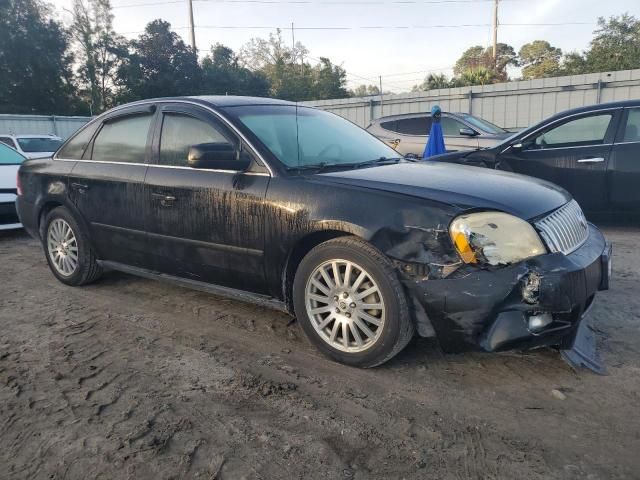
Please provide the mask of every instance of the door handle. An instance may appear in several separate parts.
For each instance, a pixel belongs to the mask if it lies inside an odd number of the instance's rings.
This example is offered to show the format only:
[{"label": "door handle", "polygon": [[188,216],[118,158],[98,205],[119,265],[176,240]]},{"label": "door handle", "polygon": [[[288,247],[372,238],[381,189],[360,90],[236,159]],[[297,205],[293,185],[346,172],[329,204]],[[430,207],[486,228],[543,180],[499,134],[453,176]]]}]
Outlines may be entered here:
[{"label": "door handle", "polygon": [[601,157],[597,157],[599,158],[585,158],[577,160],[577,163],[601,163],[605,161],[605,159]]},{"label": "door handle", "polygon": [[71,183],[71,185],[72,189],[77,190],[81,193],[89,189],[89,186],[85,184],[77,183]]},{"label": "door handle", "polygon": [[160,200],[160,204],[163,206],[172,206],[175,201],[176,201],[176,197],[172,195],[161,193],[152,192],[151,194],[153,198],[158,199]]}]

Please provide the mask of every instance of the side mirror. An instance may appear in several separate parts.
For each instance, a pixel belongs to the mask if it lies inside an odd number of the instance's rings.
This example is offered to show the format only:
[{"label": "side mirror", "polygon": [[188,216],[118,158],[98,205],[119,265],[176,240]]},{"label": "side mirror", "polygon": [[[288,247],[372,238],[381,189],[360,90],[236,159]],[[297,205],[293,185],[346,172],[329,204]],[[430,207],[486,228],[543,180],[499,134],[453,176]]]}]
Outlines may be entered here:
[{"label": "side mirror", "polygon": [[477,135],[477,132],[470,128],[469,128],[463,127],[465,128],[460,128],[459,133],[462,136],[468,136],[473,137]]},{"label": "side mirror", "polygon": [[188,164],[191,168],[242,171],[246,170],[250,164],[250,160],[239,155],[239,151],[232,145],[228,143],[205,143],[191,146],[188,153]]}]

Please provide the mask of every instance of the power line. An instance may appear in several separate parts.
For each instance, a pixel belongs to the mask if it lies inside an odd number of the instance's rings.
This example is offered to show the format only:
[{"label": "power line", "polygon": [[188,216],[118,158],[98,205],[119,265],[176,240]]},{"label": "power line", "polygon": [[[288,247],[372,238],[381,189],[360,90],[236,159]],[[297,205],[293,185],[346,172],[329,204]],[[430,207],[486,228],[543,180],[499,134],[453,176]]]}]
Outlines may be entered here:
[{"label": "power line", "polygon": [[[481,24],[443,24],[421,25],[365,25],[343,26],[296,26],[295,30],[309,30],[307,31],[320,30],[344,31],[353,30],[389,30],[400,29],[404,30],[409,29],[431,29],[489,27],[493,24],[483,23]],[[285,30],[290,29],[290,26],[243,25],[200,25],[195,28],[214,29],[256,29]],[[511,27],[538,26],[559,26],[582,25],[596,25],[598,22],[555,22],[553,23],[501,23],[500,26]]]},{"label": "power line", "polygon": [[[360,1],[354,0],[193,0],[198,2],[205,3],[238,4],[263,4],[276,5],[280,4],[297,5],[331,5],[335,6],[354,5],[396,5],[400,6],[405,5],[425,5],[468,4],[481,4],[491,2],[494,0],[364,0]],[[185,0],[162,0],[164,1],[145,2],[117,5],[112,6],[113,9],[138,7],[145,6],[154,6],[170,4],[183,3]],[[529,0],[501,0],[504,2],[523,2]]]}]

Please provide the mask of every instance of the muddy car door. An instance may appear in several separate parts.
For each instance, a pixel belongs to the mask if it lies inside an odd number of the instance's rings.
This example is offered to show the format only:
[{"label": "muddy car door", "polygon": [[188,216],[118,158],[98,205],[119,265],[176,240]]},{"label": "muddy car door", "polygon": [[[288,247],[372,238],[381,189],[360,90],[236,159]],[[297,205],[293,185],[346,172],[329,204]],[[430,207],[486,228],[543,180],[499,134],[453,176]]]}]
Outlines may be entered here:
[{"label": "muddy car door", "polygon": [[[149,236],[149,251],[153,257],[154,270],[186,278],[260,293],[265,290],[263,253],[264,247],[264,199],[270,177],[265,168],[254,163],[253,155],[237,136],[212,112],[198,106],[185,104],[166,104],[160,108],[153,141],[153,160],[146,178],[145,191],[147,210],[146,230]],[[197,168],[189,167],[188,156],[191,146],[209,144],[228,146],[238,152],[238,161],[249,159],[250,166],[248,170]]]},{"label": "muddy car door", "polygon": [[146,266],[146,246],[144,230],[144,216],[143,183],[147,167],[149,140],[155,107],[147,105],[117,110],[103,120],[96,135],[86,149],[81,159],[77,160],[69,177],[69,183],[71,199],[89,225],[93,243],[101,259],[137,266]]},{"label": "muddy car door", "polygon": [[501,152],[498,158],[498,168],[516,172],[547,180],[557,184],[569,191],[586,211],[600,211],[606,209],[608,203],[607,184],[607,165],[620,114],[620,109],[605,109],[564,118],[533,132]]}]

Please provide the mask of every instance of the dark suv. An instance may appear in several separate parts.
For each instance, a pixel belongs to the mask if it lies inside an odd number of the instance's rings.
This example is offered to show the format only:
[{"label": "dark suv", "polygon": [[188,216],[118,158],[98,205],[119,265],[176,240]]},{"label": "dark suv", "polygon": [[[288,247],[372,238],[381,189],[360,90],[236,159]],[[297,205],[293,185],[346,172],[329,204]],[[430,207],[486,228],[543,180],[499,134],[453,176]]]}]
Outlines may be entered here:
[{"label": "dark suv", "polygon": [[311,341],[324,353],[344,363],[366,367],[381,364],[399,352],[414,335],[437,336],[447,350],[472,345],[489,351],[550,345],[569,349],[597,290],[607,288],[610,248],[599,230],[586,222],[578,205],[565,191],[548,183],[517,175],[462,166],[409,161],[355,125],[335,115],[283,101],[237,97],[201,97],[148,100],[118,107],[98,117],[68,140],[52,159],[28,159],[19,170],[18,211],[25,228],[42,242],[51,271],[63,283],[76,286],[95,281],[106,268],[154,278],[172,280],[180,284],[273,307],[295,314]]}]

